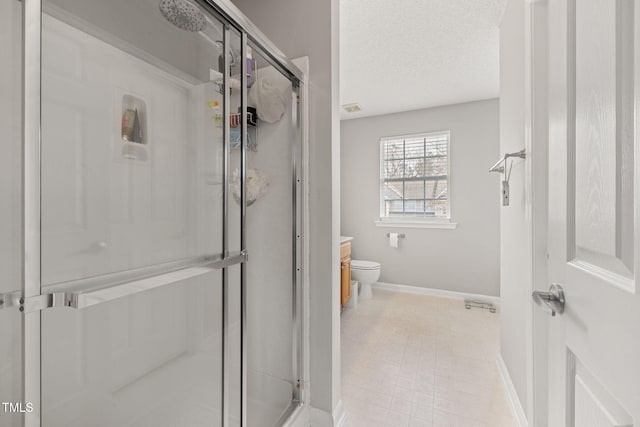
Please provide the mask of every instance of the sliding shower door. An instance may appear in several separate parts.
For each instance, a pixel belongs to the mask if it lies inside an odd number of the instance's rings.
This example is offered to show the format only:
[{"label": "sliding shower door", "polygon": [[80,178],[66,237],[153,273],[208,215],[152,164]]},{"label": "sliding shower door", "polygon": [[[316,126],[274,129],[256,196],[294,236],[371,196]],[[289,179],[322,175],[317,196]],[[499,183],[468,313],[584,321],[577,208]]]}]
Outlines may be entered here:
[{"label": "sliding shower door", "polygon": [[0,179],[0,427],[175,427],[268,427],[280,425],[302,402],[302,254],[300,77],[298,69],[245,32],[254,28],[235,8],[225,9],[205,0],[21,0],[0,4],[0,61],[0,105],[0,129],[3,133]]},{"label": "sliding shower door", "polygon": [[240,288],[222,269],[222,260],[233,258],[233,251],[225,251],[225,107],[224,68],[225,26],[191,2],[128,0],[44,0],[42,13],[41,256],[42,293],[65,292],[65,305],[76,305],[78,309],[50,309],[41,311],[41,405],[43,426],[222,426],[224,399],[223,351],[227,351],[223,326],[224,297],[230,288]]},{"label": "sliding shower door", "polygon": [[257,116],[255,126],[247,125],[249,143],[246,158],[247,178],[246,247],[251,259],[244,267],[246,271],[247,355],[247,427],[263,427],[276,425],[285,420],[293,408],[292,403],[299,400],[300,387],[298,366],[300,319],[296,316],[300,278],[300,258],[296,252],[301,235],[297,193],[300,187],[301,146],[299,128],[299,105],[298,88],[287,74],[274,64],[273,60],[250,42],[251,85],[247,102],[250,118],[253,111]]}]

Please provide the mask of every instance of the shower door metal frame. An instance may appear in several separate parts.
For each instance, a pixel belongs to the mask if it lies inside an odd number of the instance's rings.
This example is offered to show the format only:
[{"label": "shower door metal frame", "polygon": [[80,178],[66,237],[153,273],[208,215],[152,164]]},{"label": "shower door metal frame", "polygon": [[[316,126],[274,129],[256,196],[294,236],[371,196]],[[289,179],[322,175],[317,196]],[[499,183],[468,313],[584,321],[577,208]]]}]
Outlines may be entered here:
[{"label": "shower door metal frame", "polygon": [[[22,236],[22,296],[19,309],[23,312],[22,332],[23,358],[22,372],[23,386],[23,401],[33,403],[33,411],[24,413],[23,423],[25,427],[38,427],[42,425],[41,369],[41,310],[58,305],[54,294],[42,292],[41,281],[41,114],[42,0],[23,0],[23,39],[22,54],[23,76],[22,88],[23,100],[22,207],[23,211]],[[293,91],[297,95],[296,114],[296,141],[294,146],[292,188],[293,224],[293,290],[292,318],[293,324],[293,372],[294,380],[291,405],[282,416],[281,421],[303,406],[308,398],[307,359],[308,339],[305,308],[308,288],[304,265],[308,256],[304,237],[306,226],[304,209],[308,204],[306,186],[303,177],[306,173],[307,146],[305,115],[304,74],[230,2],[216,3],[211,0],[195,0],[225,25],[225,66],[224,83],[225,91],[229,91],[228,35],[230,26],[241,33],[242,74],[246,76],[246,56],[249,43],[271,62],[273,66],[291,80]],[[241,84],[242,107],[241,150],[241,253],[228,254],[227,229],[229,184],[227,175],[229,138],[228,118],[225,122],[224,142],[223,229],[223,254],[219,260],[212,260],[208,265],[213,268],[223,268],[223,385],[222,426],[228,427],[230,419],[228,407],[229,398],[228,305],[226,299],[228,295],[227,267],[240,263],[241,273],[241,425],[246,427],[247,411],[247,376],[246,353],[247,348],[246,213],[246,167],[247,121],[246,88]],[[178,270],[167,269],[148,280],[160,279]],[[229,97],[225,96],[225,118],[229,107]],[[18,304],[4,304],[5,309]],[[162,286],[159,280],[153,286]]]},{"label": "shower door metal frame", "polygon": [[[307,310],[308,281],[305,269],[308,253],[306,239],[306,211],[308,204],[305,166],[308,162],[308,143],[306,123],[306,107],[305,74],[289,59],[234,5],[225,1],[217,3],[213,0],[195,0],[204,6],[224,24],[234,27],[241,35],[241,81],[247,75],[246,60],[248,45],[268,60],[271,65],[291,81],[293,90],[297,94],[296,113],[296,142],[294,147],[292,185],[292,241],[294,258],[292,272],[292,291],[293,299],[292,310],[293,332],[293,377],[292,402],[279,419],[279,425],[284,422],[299,409],[308,403],[309,394],[308,385],[308,327],[305,321]],[[246,426],[247,414],[247,283],[246,263],[241,263],[241,270],[241,414],[241,426]],[[241,103],[242,109],[241,130],[241,169],[240,174],[241,190],[241,250],[246,253],[246,199],[245,195],[246,173],[247,123],[247,91],[245,85],[241,83]],[[228,427],[229,416],[223,418],[223,427]],[[227,85],[228,70],[225,65],[225,89]],[[228,401],[229,388],[223,394]],[[229,62],[225,53],[225,64]],[[228,367],[228,363],[222,363]]]},{"label": "shower door metal frame", "polygon": [[[222,250],[225,257],[229,248],[228,233],[229,205],[228,201],[229,191],[229,182],[228,178],[230,142],[230,124],[228,119],[230,111],[230,99],[231,91],[229,82],[230,68],[229,56],[230,52],[230,29],[228,24],[223,21],[224,28],[223,35],[223,54],[224,58],[223,67],[223,131],[223,163],[222,174],[223,178],[222,211]],[[223,269],[222,274],[222,371],[222,380],[221,423],[222,427],[228,427],[230,423],[230,386],[229,361],[230,357],[229,316],[229,278],[228,269]],[[244,187],[241,187],[241,202],[244,198]]]},{"label": "shower door metal frame", "polygon": [[[305,268],[307,264],[308,254],[306,239],[306,213],[308,209],[308,188],[306,184],[306,170],[304,166],[308,164],[308,142],[306,130],[306,95],[304,83],[304,74],[297,66],[280,54],[287,61],[281,62],[278,55],[271,51],[250,34],[243,32],[242,47],[242,57],[245,58],[249,43],[252,50],[270,61],[270,64],[292,82],[292,91],[295,101],[292,106],[295,111],[295,142],[292,148],[292,188],[292,252],[293,256],[292,271],[292,320],[293,324],[292,339],[293,346],[292,373],[294,379],[293,390],[293,400],[281,415],[276,425],[281,425],[306,404],[309,398],[308,367],[308,327],[306,323],[308,284]],[[245,346],[247,333],[246,328],[246,265],[243,263],[242,311],[243,315],[242,341]],[[242,400],[246,403],[246,351],[242,351],[243,375],[242,381],[243,387]],[[247,134],[246,119],[246,100],[243,96],[243,145],[245,147]],[[246,426],[246,404],[242,403],[242,425]],[[243,75],[246,75],[246,61],[243,61]],[[246,162],[246,152],[243,151],[242,164]],[[246,206],[243,207],[243,222],[246,214]],[[244,239],[241,247],[246,250]],[[243,236],[245,229],[243,224]]]},{"label": "shower door metal frame", "polygon": [[[41,296],[41,126],[41,46],[42,6],[40,0],[23,0],[23,7],[23,123],[22,206],[23,212],[22,235],[22,291],[23,299]],[[25,413],[23,418],[25,427],[36,427],[41,425],[41,311],[23,313],[22,331],[23,353],[23,403],[33,403],[33,411]]]},{"label": "shower door metal frame", "polygon": [[[240,183],[242,190],[241,195],[241,221],[240,240],[241,248],[246,248],[246,211],[247,207],[246,200],[246,165],[246,150],[248,146],[247,99],[248,95],[245,80],[248,76],[247,63],[248,50],[247,39],[247,34],[244,32],[241,33],[241,86],[241,138]],[[248,323],[247,308],[247,297],[248,293],[246,264],[241,265],[240,302],[241,306],[240,317],[240,343],[241,349],[240,353],[241,361],[240,395],[241,403],[240,426],[247,426],[247,408],[248,404],[247,391],[247,362],[248,336],[247,327]]]}]

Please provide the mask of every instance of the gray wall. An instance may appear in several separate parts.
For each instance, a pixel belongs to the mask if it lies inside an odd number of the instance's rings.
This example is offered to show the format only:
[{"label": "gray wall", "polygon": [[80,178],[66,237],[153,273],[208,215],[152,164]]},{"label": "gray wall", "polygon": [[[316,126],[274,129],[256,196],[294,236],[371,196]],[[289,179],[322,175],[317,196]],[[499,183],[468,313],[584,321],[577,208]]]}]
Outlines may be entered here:
[{"label": "gray wall", "polygon": [[338,404],[340,392],[339,303],[339,198],[340,160],[338,78],[339,63],[338,50],[338,1],[292,0],[234,0],[235,4],[290,58],[308,56],[310,65],[309,98],[309,159],[310,259],[309,273],[310,279],[311,389],[311,406],[331,414]]},{"label": "gray wall", "polygon": [[[530,296],[526,295],[531,286],[531,253],[530,226],[527,221],[527,202],[525,196],[525,162],[514,162],[510,183],[511,197],[509,209],[502,209],[501,221],[501,353],[523,408],[527,402],[527,395],[526,304],[530,302]],[[524,1],[511,0],[507,6],[500,28],[500,83],[501,87],[500,106],[500,152],[509,152],[518,151],[523,148],[525,136],[524,108],[525,104],[524,79],[525,75],[524,60]]]},{"label": "gray wall", "polygon": [[[381,282],[495,296],[499,295],[499,207],[500,199],[498,174],[490,174],[486,171],[499,158],[499,131],[498,100],[494,99],[366,118],[341,121],[341,208],[342,234],[355,237],[352,243],[352,258],[376,261],[382,264]],[[440,130],[451,130],[450,149],[451,174],[450,183],[452,221],[458,223],[457,229],[429,229],[376,227],[374,222],[379,216],[379,142],[381,137]],[[386,233],[391,232],[406,233],[406,239],[400,241],[399,249],[390,248]]]}]

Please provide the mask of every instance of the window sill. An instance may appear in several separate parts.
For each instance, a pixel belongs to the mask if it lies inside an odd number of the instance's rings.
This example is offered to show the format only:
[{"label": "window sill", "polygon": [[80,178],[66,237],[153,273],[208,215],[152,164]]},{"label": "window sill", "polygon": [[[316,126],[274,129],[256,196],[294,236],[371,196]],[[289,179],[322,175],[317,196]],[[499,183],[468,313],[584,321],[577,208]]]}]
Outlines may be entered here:
[{"label": "window sill", "polygon": [[415,221],[411,222],[405,221],[396,221],[396,222],[387,220],[387,221],[376,220],[374,223],[378,227],[406,228],[415,228],[438,229],[456,229],[458,224],[454,222],[446,222],[424,221]]}]

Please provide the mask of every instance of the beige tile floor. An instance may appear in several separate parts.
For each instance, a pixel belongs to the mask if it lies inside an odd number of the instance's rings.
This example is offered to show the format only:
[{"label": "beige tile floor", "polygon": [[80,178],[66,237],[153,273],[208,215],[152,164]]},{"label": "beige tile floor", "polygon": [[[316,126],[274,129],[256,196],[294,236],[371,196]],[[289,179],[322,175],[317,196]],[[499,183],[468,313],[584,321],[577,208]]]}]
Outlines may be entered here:
[{"label": "beige tile floor", "polygon": [[391,292],[374,289],[374,299],[359,302],[358,309],[345,309],[342,315],[342,398],[347,414],[346,427],[401,427],[408,426],[449,427],[513,427],[517,425],[512,415],[496,363],[496,356],[499,349],[499,314],[479,309],[466,310],[461,300]]}]

